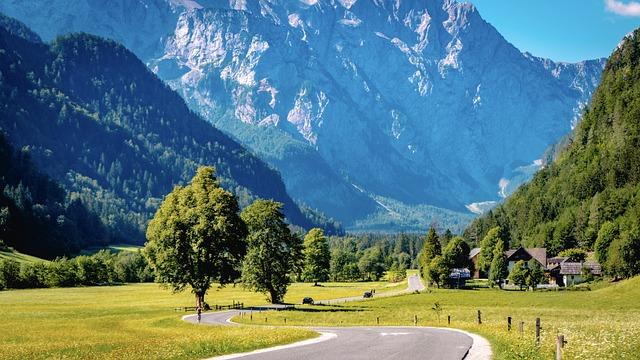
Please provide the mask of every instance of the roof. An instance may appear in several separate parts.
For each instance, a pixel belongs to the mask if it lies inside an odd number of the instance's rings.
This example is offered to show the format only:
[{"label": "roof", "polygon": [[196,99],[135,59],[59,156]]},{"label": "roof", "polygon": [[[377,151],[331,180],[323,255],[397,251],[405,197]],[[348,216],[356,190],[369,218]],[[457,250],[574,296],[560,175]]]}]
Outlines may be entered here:
[{"label": "roof", "polygon": [[547,253],[546,248],[527,248],[526,251],[534,258],[544,267],[548,266],[547,265]]},{"label": "roof", "polygon": [[515,254],[519,252],[523,251],[528,254],[531,258],[535,259],[541,264],[543,268],[547,268],[547,261],[546,248],[524,248],[520,247],[520,248],[512,250],[505,251],[505,255],[511,262],[510,258]]},{"label": "roof", "polygon": [[482,248],[473,248],[472,250],[471,248],[469,255],[469,259],[470,259],[476,256],[480,253],[481,249]]},{"label": "roof", "polygon": [[559,264],[564,262],[568,260],[570,258],[566,257],[557,256],[555,257],[549,258],[547,259],[547,263],[549,264],[553,263],[554,264]]},{"label": "roof", "polygon": [[582,274],[583,268],[589,269],[590,273],[596,275],[601,275],[602,271],[600,263],[589,261],[584,263],[576,262],[564,262],[560,264],[560,275],[578,275]]}]

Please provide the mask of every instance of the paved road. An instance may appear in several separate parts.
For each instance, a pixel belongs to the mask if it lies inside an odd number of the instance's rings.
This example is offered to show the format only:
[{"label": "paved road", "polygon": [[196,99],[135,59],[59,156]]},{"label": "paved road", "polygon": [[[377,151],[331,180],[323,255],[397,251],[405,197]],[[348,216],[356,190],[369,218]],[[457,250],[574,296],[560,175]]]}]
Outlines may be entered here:
[{"label": "paved road", "polygon": [[[490,358],[469,352],[477,339],[474,335],[454,330],[422,327],[314,327],[310,328],[320,333],[320,338],[275,348],[260,350],[249,353],[227,355],[212,359],[231,359],[240,358],[244,360],[258,359],[263,360],[289,360],[351,359],[355,360],[392,359],[460,360],[468,356],[479,359]],[[202,314],[201,323],[214,325],[241,326],[230,321],[232,317],[251,310],[233,310],[229,311]],[[418,276],[411,276],[408,280],[408,288],[402,291],[376,294],[376,297],[392,296],[424,289],[423,285]],[[362,296],[322,301],[326,304],[362,300]],[[196,315],[187,315],[183,319],[190,322],[197,322]]]},{"label": "paved road", "polygon": [[[322,334],[320,341],[297,346],[293,345],[276,350],[219,357],[222,359],[240,358],[244,360],[258,359],[263,360],[289,360],[351,359],[355,360],[388,359],[395,359],[458,360],[463,359],[473,344],[472,338],[464,333],[443,329],[419,327],[346,327],[342,328],[314,327],[312,329]],[[240,311],[224,311],[226,312],[207,313],[202,315],[201,323],[219,325],[240,326],[228,321]],[[183,318],[187,321],[193,322],[197,321],[194,315],[190,315]]]},{"label": "paved road", "polygon": [[[425,287],[422,283],[418,275],[413,275],[408,278],[408,285],[407,289],[399,291],[392,291],[377,293],[373,296],[376,298],[394,296],[410,293],[417,291],[422,291]],[[322,304],[326,305],[342,303],[356,301],[362,301],[364,297],[360,296],[353,297],[348,297],[335,299],[325,300],[321,300],[314,302],[317,304]]]}]

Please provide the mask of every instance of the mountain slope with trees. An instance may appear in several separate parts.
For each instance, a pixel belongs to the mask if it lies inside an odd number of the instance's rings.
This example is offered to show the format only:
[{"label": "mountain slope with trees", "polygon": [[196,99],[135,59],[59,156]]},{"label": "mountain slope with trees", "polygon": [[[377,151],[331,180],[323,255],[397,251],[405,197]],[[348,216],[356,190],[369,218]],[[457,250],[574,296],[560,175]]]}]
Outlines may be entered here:
[{"label": "mountain slope with trees", "polygon": [[190,111],[181,98],[153,74],[133,54],[117,43],[86,34],[74,34],[58,38],[50,44],[41,43],[36,35],[14,20],[3,18],[0,29],[0,126],[14,147],[28,153],[38,168],[59,182],[71,197],[80,199],[91,212],[97,213],[109,230],[113,242],[143,242],[145,225],[163,198],[176,184],[185,183],[200,165],[214,165],[222,186],[234,193],[243,207],[257,197],[273,199],[284,203],[284,212],[291,223],[306,228],[326,219],[318,215],[311,222],[288,195],[279,174],[236,142]]},{"label": "mountain slope with trees", "polygon": [[485,216],[478,219],[466,230],[465,235],[472,240],[482,239],[488,231],[496,226],[500,226],[502,235],[511,246],[546,247],[550,255],[554,255],[565,249],[578,248],[594,251],[610,275],[625,277],[640,273],[640,29],[627,36],[609,58],[600,84],[573,135],[570,142],[557,156],[555,161],[535,175],[532,181],[520,189],[503,204]]}]

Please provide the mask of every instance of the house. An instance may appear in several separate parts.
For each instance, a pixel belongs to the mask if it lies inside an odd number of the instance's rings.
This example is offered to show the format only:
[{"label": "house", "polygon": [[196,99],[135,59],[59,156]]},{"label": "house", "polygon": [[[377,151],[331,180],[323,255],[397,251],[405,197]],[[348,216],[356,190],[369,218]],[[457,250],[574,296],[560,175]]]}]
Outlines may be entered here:
[{"label": "house", "polygon": [[[508,264],[508,271],[510,274],[517,261],[524,261],[525,267],[529,266],[529,261],[534,260],[540,264],[544,272],[546,278],[549,285],[566,286],[574,285],[586,281],[588,276],[598,276],[602,275],[602,270],[601,265],[594,261],[578,262],[571,262],[569,258],[559,256],[547,258],[547,253],[546,248],[521,248],[504,251]],[[469,258],[474,266],[474,272],[470,275],[474,278],[486,277],[486,275],[479,271],[477,266],[481,248],[472,248],[469,254]],[[452,275],[449,279],[455,279]]]},{"label": "house", "polygon": [[478,266],[478,262],[480,255],[481,248],[477,247],[470,250],[469,257],[470,262],[473,264],[473,268],[474,270],[472,276],[475,280],[481,278],[481,274]]},{"label": "house", "polygon": [[594,261],[576,262],[570,262],[566,260],[550,270],[551,277],[555,279],[555,283],[560,286],[572,286],[586,281],[588,276],[598,276],[602,275],[602,269],[600,264]]},{"label": "house", "polygon": [[540,264],[543,269],[547,269],[547,255],[546,248],[524,248],[520,247],[520,248],[513,250],[508,250],[504,253],[507,258],[508,264],[508,271],[510,274],[515,264],[519,261],[524,261],[526,267],[528,262],[533,259],[534,259]]}]

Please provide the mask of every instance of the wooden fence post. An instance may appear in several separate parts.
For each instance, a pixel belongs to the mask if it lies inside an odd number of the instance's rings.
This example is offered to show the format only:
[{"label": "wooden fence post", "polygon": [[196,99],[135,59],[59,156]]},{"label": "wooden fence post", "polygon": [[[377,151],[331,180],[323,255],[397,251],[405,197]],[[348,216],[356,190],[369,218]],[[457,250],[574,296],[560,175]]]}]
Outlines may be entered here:
[{"label": "wooden fence post", "polygon": [[564,335],[559,335],[557,336],[556,349],[556,360],[562,360],[562,350],[566,342],[564,338]]},{"label": "wooden fence post", "polygon": [[414,315],[414,326],[417,326],[418,322],[418,318],[417,315]]},{"label": "wooden fence post", "polygon": [[452,325],[451,324],[451,315],[448,315],[448,326]]},{"label": "wooden fence post", "polygon": [[286,325],[286,321],[287,321],[285,316],[284,321],[285,326]]},{"label": "wooden fence post", "polygon": [[519,326],[519,331],[521,336],[523,335],[524,329],[524,322],[522,321],[520,321]]},{"label": "wooden fence post", "polygon": [[481,311],[479,310],[477,310],[477,320],[478,324],[482,324],[481,313]]},{"label": "wooden fence post", "polygon": [[267,317],[265,317],[265,323],[267,323]]},{"label": "wooden fence post", "polygon": [[379,317],[376,317],[377,326],[378,325],[380,324],[380,320]]},{"label": "wooden fence post", "polygon": [[512,323],[512,319],[510,315],[508,318],[507,316],[507,323],[508,331],[511,331]]},{"label": "wooden fence post", "polygon": [[540,331],[541,329],[540,318],[536,318],[536,344],[539,345],[540,343]]}]

